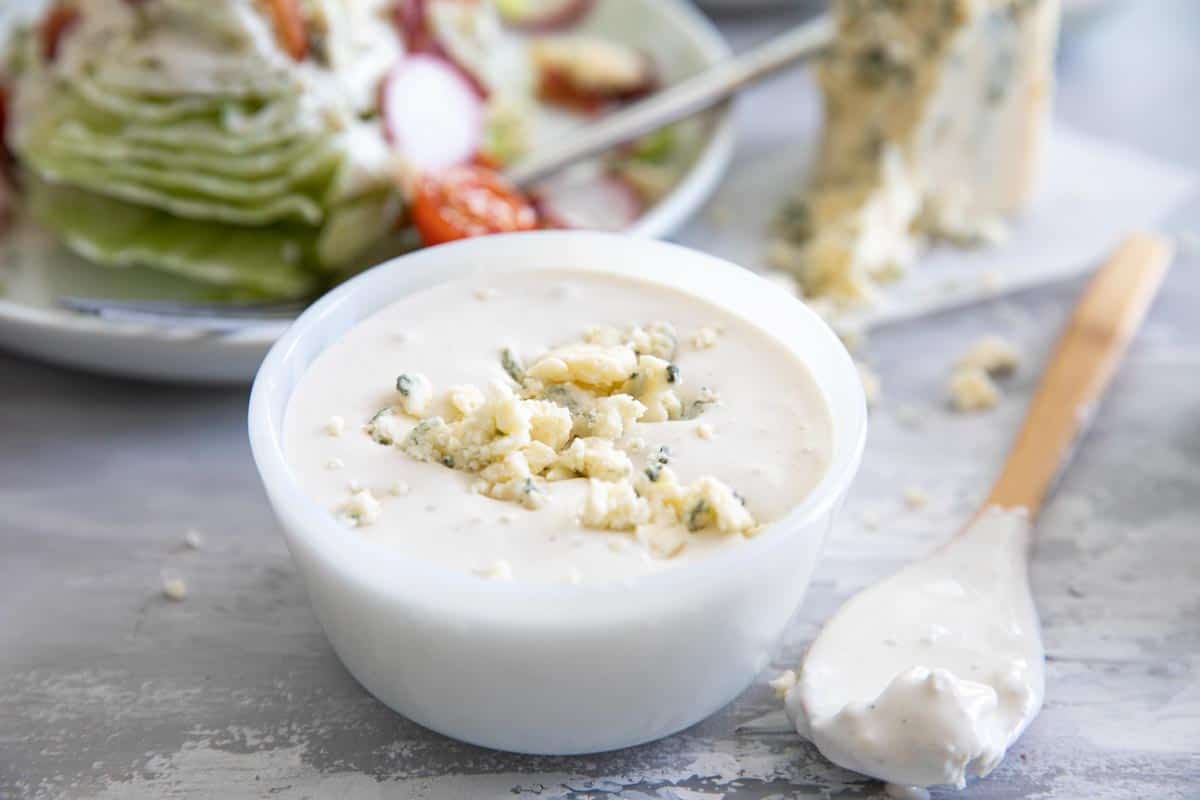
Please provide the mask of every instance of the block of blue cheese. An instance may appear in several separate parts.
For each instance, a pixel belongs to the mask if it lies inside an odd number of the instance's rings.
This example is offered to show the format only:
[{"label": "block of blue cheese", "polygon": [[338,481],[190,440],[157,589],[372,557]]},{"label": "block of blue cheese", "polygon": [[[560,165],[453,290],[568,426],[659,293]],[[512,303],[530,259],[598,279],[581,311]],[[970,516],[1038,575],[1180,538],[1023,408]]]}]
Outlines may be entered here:
[{"label": "block of blue cheese", "polygon": [[826,118],[809,184],[780,211],[771,250],[772,265],[796,274],[806,295],[844,308],[872,300],[879,284],[902,274],[932,236],[970,243],[985,242],[1003,236],[1004,220],[1022,209],[1032,193],[1048,121],[1053,79],[1053,59],[1060,11],[1058,0],[835,0],[836,40],[817,70]]}]

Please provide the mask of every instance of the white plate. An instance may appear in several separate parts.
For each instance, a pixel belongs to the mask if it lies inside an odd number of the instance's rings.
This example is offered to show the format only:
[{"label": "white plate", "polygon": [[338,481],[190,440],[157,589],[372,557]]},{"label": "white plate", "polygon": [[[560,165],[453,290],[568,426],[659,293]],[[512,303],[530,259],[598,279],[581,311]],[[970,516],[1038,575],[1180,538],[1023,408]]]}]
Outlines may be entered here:
[{"label": "white plate", "polygon": [[[195,332],[104,321],[57,309],[53,299],[64,294],[138,297],[178,295],[183,284],[171,278],[138,270],[115,270],[92,266],[62,252],[61,247],[40,247],[41,238],[31,231],[20,232],[27,246],[15,248],[0,263],[0,347],[52,363],[123,376],[198,383],[248,383],[271,344],[288,327],[284,323],[262,326],[233,335]],[[728,47],[714,26],[687,0],[601,0],[586,22],[586,28],[638,45],[653,53],[669,81],[695,72],[728,56]],[[660,238],[674,231],[700,206],[717,185],[732,153],[733,129],[728,109],[711,114],[698,155],[673,189],[627,229],[630,234]],[[0,30],[12,12],[0,12]]]}]

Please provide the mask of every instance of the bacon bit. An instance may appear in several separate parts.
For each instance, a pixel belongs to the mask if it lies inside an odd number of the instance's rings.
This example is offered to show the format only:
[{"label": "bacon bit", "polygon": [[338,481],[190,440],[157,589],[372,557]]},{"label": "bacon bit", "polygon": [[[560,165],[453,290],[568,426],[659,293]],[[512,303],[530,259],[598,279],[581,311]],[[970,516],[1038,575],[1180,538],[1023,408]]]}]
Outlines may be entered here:
[{"label": "bacon bit", "polygon": [[[593,37],[565,37],[547,37],[540,45],[535,38],[532,54],[537,76],[538,97],[545,102],[588,113],[594,113],[608,104],[636,100],[658,89],[657,68],[652,57],[643,50]],[[580,61],[590,59],[617,59],[626,62],[617,64],[617,75],[602,75],[598,80],[591,80],[579,74]]]},{"label": "bacon bit", "polygon": [[284,50],[296,61],[301,61],[307,56],[309,47],[308,37],[298,0],[267,0],[270,13],[273,19],[277,37]]},{"label": "bacon bit", "polygon": [[41,32],[42,58],[48,63],[54,61],[57,56],[62,37],[68,33],[80,20],[80,11],[73,6],[59,4],[51,8],[46,15],[42,23]]},{"label": "bacon bit", "polygon": [[564,72],[552,69],[543,69],[539,77],[537,92],[539,98],[546,103],[574,110],[591,115],[595,115],[602,111],[606,101],[599,95],[580,92],[574,83]]}]

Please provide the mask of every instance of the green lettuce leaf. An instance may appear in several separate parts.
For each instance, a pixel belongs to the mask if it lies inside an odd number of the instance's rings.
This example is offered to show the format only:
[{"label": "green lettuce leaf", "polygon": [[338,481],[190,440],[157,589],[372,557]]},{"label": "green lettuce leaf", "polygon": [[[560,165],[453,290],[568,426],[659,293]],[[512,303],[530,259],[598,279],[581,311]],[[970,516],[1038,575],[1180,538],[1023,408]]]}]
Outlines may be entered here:
[{"label": "green lettuce leaf", "polygon": [[34,216],[75,252],[94,263],[113,267],[148,266],[202,282],[277,298],[302,298],[315,292],[323,282],[316,271],[316,230],[308,227],[283,224],[259,227],[241,227],[181,218],[159,210],[120,201],[80,189],[32,180],[29,187],[30,206]]}]

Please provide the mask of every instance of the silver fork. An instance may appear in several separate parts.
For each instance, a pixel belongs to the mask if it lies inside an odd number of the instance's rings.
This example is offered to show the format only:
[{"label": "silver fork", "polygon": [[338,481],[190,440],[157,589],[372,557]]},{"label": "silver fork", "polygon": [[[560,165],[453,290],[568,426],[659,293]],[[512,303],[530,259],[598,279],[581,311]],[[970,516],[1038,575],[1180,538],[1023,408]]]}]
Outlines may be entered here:
[{"label": "silver fork", "polygon": [[[824,15],[679,82],[546,145],[505,171],[506,177],[517,186],[526,187],[570,165],[715,106],[744,88],[788,67],[808,60],[822,53],[833,40],[833,22]],[[144,301],[81,297],[59,297],[57,303],[66,309],[106,319],[167,327],[226,333],[289,319],[304,307],[304,303],[218,304],[196,304],[151,300]]]}]

